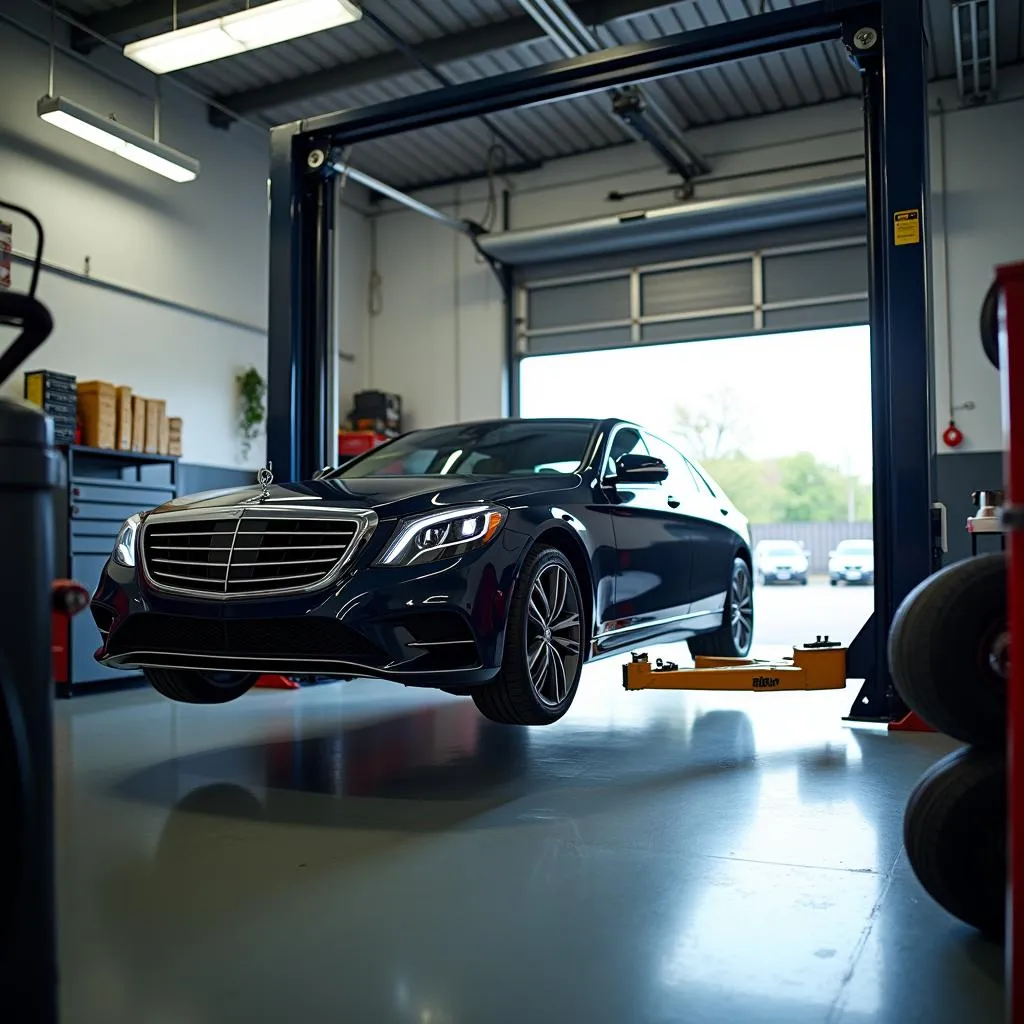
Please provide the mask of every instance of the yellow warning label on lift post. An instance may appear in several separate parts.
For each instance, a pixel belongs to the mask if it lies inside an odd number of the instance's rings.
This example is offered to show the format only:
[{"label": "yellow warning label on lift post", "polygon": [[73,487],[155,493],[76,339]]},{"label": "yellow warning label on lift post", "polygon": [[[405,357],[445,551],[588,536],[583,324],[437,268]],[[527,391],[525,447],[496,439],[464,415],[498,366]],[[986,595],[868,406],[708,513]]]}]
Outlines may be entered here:
[{"label": "yellow warning label on lift post", "polygon": [[894,213],[894,245],[898,246],[916,244],[920,244],[920,210],[915,208],[910,210],[898,211]]}]

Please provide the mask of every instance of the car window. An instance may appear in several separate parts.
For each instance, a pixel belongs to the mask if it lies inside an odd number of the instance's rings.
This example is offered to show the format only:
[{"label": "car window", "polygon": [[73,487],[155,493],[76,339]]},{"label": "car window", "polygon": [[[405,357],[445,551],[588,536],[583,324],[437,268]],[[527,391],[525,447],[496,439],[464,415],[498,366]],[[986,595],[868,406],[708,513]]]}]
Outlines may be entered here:
[{"label": "car window", "polygon": [[837,548],[837,553],[852,555],[873,555],[873,545],[871,542],[859,541],[841,541]]},{"label": "car window", "polygon": [[347,464],[333,475],[341,479],[402,475],[487,476],[574,472],[582,465],[594,427],[592,422],[565,420],[509,420],[464,424],[413,432],[370,451]]},{"label": "car window", "polygon": [[646,434],[646,440],[651,454],[664,462],[669,472],[669,482],[674,491],[679,492],[676,496],[681,499],[697,495],[698,491],[697,486],[690,473],[687,462],[683,456],[674,448],[666,442],[654,435]]},{"label": "car window", "polygon": [[622,456],[626,454],[636,454],[649,455],[650,452],[639,429],[631,426],[622,426],[617,429],[611,438],[605,463],[605,476],[614,476],[616,472],[615,463]]},{"label": "car window", "polygon": [[715,492],[698,468],[692,463],[684,457],[684,460],[699,492],[704,495],[708,496],[715,497]]}]

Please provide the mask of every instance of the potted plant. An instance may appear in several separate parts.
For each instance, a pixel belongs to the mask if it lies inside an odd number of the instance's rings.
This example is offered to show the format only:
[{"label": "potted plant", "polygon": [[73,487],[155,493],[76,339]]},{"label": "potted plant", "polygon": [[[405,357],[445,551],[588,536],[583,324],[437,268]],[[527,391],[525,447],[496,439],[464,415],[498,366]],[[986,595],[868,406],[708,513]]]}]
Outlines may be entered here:
[{"label": "potted plant", "polygon": [[263,377],[255,367],[250,367],[237,375],[236,380],[238,388],[238,426],[242,441],[242,449],[243,457],[248,458],[251,450],[253,440],[258,437],[266,417],[266,383]]}]

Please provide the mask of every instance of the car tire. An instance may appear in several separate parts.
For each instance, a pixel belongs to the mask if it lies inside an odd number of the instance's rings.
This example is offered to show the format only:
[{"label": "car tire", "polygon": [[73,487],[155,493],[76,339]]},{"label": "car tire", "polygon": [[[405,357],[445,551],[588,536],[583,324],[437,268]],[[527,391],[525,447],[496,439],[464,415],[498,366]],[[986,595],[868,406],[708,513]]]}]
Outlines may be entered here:
[{"label": "car tire", "polygon": [[910,865],[922,886],[941,907],[995,941],[1001,941],[1004,932],[1007,844],[1006,821],[1006,763],[1003,748],[963,747],[937,762],[920,780],[909,798],[904,819],[904,843]]},{"label": "car tire", "polygon": [[808,584],[808,578],[805,576],[800,578],[799,582],[801,586],[807,586]]},{"label": "car tire", "polygon": [[570,707],[577,691],[585,654],[583,598],[573,567],[561,550],[539,545],[526,558],[513,590],[504,644],[501,673],[494,683],[473,688],[472,697],[479,711],[490,720],[504,724],[525,725],[548,725],[560,719]]},{"label": "car tire", "polygon": [[965,743],[1003,743],[1006,725],[1008,639],[1006,634],[1007,620],[1006,559],[1002,551],[954,563],[925,580],[907,596],[895,615],[889,637],[889,659],[894,685],[902,700],[931,726]]},{"label": "car tire", "polygon": [[830,586],[834,587],[838,586],[838,580],[835,578],[830,578]]},{"label": "car tire", "polygon": [[688,642],[690,653],[695,657],[699,655],[723,657],[746,657],[751,648],[754,622],[753,593],[750,583],[751,578],[749,565],[741,558],[735,558],[724,610],[722,627],[712,632],[691,638]]},{"label": "car tire", "polygon": [[164,696],[175,701],[194,704],[221,704],[234,700],[248,692],[259,678],[259,674],[221,673],[209,673],[197,670],[146,668],[142,672],[152,687]]}]

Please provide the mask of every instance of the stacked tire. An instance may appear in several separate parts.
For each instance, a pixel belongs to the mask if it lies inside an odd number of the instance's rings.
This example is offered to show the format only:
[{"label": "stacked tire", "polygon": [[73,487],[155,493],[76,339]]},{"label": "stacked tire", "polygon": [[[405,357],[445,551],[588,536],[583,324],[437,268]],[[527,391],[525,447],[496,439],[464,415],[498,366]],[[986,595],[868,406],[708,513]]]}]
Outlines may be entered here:
[{"label": "stacked tire", "polygon": [[936,763],[920,780],[909,798],[904,821],[904,842],[910,864],[925,890],[947,911],[992,938],[1002,940],[1004,928],[1007,855],[1006,810],[1006,712],[1009,665],[1005,554],[1001,552],[954,563],[927,579],[906,598],[894,618],[889,638],[889,664],[896,689],[907,706],[935,729],[963,742],[964,746]]}]

